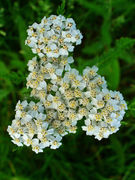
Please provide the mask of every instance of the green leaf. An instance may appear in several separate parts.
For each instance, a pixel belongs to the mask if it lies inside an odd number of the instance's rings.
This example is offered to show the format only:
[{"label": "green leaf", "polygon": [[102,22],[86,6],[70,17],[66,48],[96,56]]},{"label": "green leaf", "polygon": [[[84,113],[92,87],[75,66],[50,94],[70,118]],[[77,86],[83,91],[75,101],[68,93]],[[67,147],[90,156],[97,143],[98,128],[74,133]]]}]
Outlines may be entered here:
[{"label": "green leaf", "polygon": [[102,75],[105,76],[110,89],[114,90],[118,88],[119,83],[120,79],[120,72],[119,61],[117,60],[112,60],[114,61],[110,61],[112,62],[106,66],[105,66],[104,70],[103,68],[98,72]]},{"label": "green leaf", "polygon": [[106,10],[105,6],[102,4],[103,5],[99,4],[95,3],[97,2],[92,2],[85,0],[86,1],[82,0],[77,0],[78,3],[84,7],[90,10],[91,11],[92,11],[96,14],[98,15],[105,16]]},{"label": "green leaf", "polygon": [[0,61],[0,70],[1,68],[0,73],[0,77],[3,77],[9,73],[9,71],[4,62]]},{"label": "green leaf", "polygon": [[121,58],[121,52],[131,48],[135,43],[135,39],[129,38],[122,38],[118,40],[117,40],[114,47],[109,49],[100,56],[97,56],[97,57],[93,59],[93,64],[96,64],[99,68],[103,68],[104,70],[105,66],[107,66],[109,63],[110,65],[110,62],[115,60],[119,58],[120,56]]},{"label": "green leaf", "polygon": [[120,56],[119,55],[120,59],[121,59],[127,63],[132,63],[133,62],[135,58],[132,53],[133,52],[128,51],[130,52],[128,52],[124,50],[122,50]]},{"label": "green leaf", "polygon": [[82,51],[84,54],[91,55],[91,54],[94,55],[101,51],[103,49],[104,45],[101,41],[97,41],[99,42],[93,42],[95,43],[85,46],[82,50]]},{"label": "green leaf", "polygon": [[57,12],[58,16],[59,14],[63,15],[65,12],[65,2],[67,1],[63,0],[62,0],[62,4],[59,6],[58,7]]},{"label": "green leaf", "polygon": [[135,116],[135,97],[130,103],[128,106],[128,110],[134,118]]},{"label": "green leaf", "polygon": [[0,89],[0,102],[7,96],[9,96],[7,95],[11,92],[9,90],[5,89]]},{"label": "green leaf", "polygon": [[121,143],[117,138],[116,140],[115,136],[112,136],[111,139],[111,146],[113,150],[114,151],[117,158],[116,160],[117,162],[118,168],[119,166],[118,171],[119,173],[123,172],[123,171],[125,167],[125,156],[123,148]]},{"label": "green leaf", "polygon": [[126,49],[124,50],[129,49],[135,44],[135,39],[130,38],[126,37],[124,37],[120,38],[120,39],[116,41],[116,49],[121,50],[123,50]]},{"label": "green leaf", "polygon": [[25,45],[25,41],[27,36],[26,31],[27,30],[24,19],[18,14],[16,17],[15,21],[16,23],[18,28],[19,38],[21,49],[21,51],[20,51],[23,55],[26,60],[31,59],[33,56],[31,49],[27,46]]}]

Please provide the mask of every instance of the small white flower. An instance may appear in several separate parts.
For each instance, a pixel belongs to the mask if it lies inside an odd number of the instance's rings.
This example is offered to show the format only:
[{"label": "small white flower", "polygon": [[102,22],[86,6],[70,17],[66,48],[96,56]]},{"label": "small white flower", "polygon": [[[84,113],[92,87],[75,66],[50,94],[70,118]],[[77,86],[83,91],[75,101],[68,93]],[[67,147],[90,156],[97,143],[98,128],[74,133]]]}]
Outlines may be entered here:
[{"label": "small white flower", "polygon": [[10,126],[9,125],[7,130],[9,134],[12,138],[19,138],[21,136],[19,135],[21,134],[17,133],[17,129],[14,127]]},{"label": "small white flower", "polygon": [[32,140],[29,136],[28,138],[28,135],[24,134],[22,138],[23,139],[23,143],[27,146],[30,146],[32,144]]},{"label": "small white flower", "polygon": [[43,150],[41,147],[41,146],[39,142],[39,139],[35,138],[32,140],[32,149],[36,154],[44,151]]},{"label": "small white flower", "polygon": [[35,58],[32,58],[32,60],[29,60],[28,65],[28,70],[31,71],[32,71],[38,67],[37,57],[33,57]]},{"label": "small white flower", "polygon": [[23,146],[23,145],[20,138],[15,138],[11,141],[18,146]]},{"label": "small white flower", "polygon": [[62,144],[60,141],[61,141],[62,137],[58,135],[57,135],[55,139],[53,136],[51,143],[49,144],[51,144],[50,148],[52,149],[56,149],[60,147]]}]

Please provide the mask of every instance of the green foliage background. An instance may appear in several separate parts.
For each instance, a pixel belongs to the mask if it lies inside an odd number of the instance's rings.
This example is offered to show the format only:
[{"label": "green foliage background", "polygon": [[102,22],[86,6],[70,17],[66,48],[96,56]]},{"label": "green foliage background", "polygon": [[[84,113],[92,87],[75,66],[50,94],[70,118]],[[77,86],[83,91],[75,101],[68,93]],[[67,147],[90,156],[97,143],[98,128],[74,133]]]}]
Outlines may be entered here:
[{"label": "green foliage background", "polygon": [[[135,0],[68,0],[62,2],[59,0],[0,0],[0,114],[0,180],[135,180],[135,21]],[[76,47],[74,53],[75,65],[81,72],[84,67],[95,64],[99,67],[100,74],[105,76],[108,83],[109,89],[118,90],[122,92],[128,104],[129,109],[126,114],[119,132],[113,135],[108,139],[98,141],[93,138],[87,136],[79,129],[77,134],[64,137],[62,147],[57,150],[51,150],[47,149],[42,153],[37,155],[28,148],[18,148],[12,143],[10,138],[6,131],[7,127],[11,122],[15,114],[14,109],[16,104],[19,99],[23,100],[29,98],[29,91],[25,88],[27,72],[27,62],[33,56],[30,49],[24,45],[24,41],[26,38],[26,30],[28,26],[35,22],[39,22],[43,16],[48,16],[52,14],[63,14],[67,17],[72,17],[75,21],[78,27],[84,35],[83,42],[80,46]]]}]

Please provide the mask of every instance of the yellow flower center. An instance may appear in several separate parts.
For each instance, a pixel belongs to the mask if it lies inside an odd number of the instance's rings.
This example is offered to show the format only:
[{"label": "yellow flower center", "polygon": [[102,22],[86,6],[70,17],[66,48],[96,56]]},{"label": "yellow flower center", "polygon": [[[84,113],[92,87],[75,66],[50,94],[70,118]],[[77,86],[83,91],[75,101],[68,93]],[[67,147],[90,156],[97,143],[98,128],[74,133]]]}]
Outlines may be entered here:
[{"label": "yellow flower center", "polygon": [[66,36],[67,38],[71,38],[71,34],[69,32]]}]

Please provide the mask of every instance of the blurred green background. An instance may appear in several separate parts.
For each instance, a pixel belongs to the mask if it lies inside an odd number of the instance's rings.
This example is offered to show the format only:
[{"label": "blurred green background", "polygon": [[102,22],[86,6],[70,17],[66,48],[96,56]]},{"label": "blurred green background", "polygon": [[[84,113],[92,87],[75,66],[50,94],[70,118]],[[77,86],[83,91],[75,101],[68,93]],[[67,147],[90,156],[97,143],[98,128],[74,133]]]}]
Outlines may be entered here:
[{"label": "blurred green background", "polygon": [[[135,0],[69,0],[65,1],[55,0],[0,0],[0,114],[0,180],[135,180]],[[77,134],[64,137],[62,147],[56,150],[45,149],[43,153],[37,155],[26,147],[18,148],[13,144],[6,130],[8,125],[10,124],[15,114],[14,109],[18,100],[29,99],[29,90],[26,89],[27,64],[28,60],[33,57],[30,48],[26,47],[24,43],[26,36],[26,30],[28,26],[35,22],[39,22],[44,17],[52,14],[63,14],[67,17],[72,17],[83,34],[84,38],[82,44],[76,48],[74,53],[75,65],[81,72],[84,67],[95,64],[98,65],[101,75],[104,75],[108,83],[109,88],[113,90],[118,90],[122,92],[128,104],[129,109],[126,114],[119,132],[113,135],[108,139],[97,141],[93,137],[85,136],[80,127]]]}]

